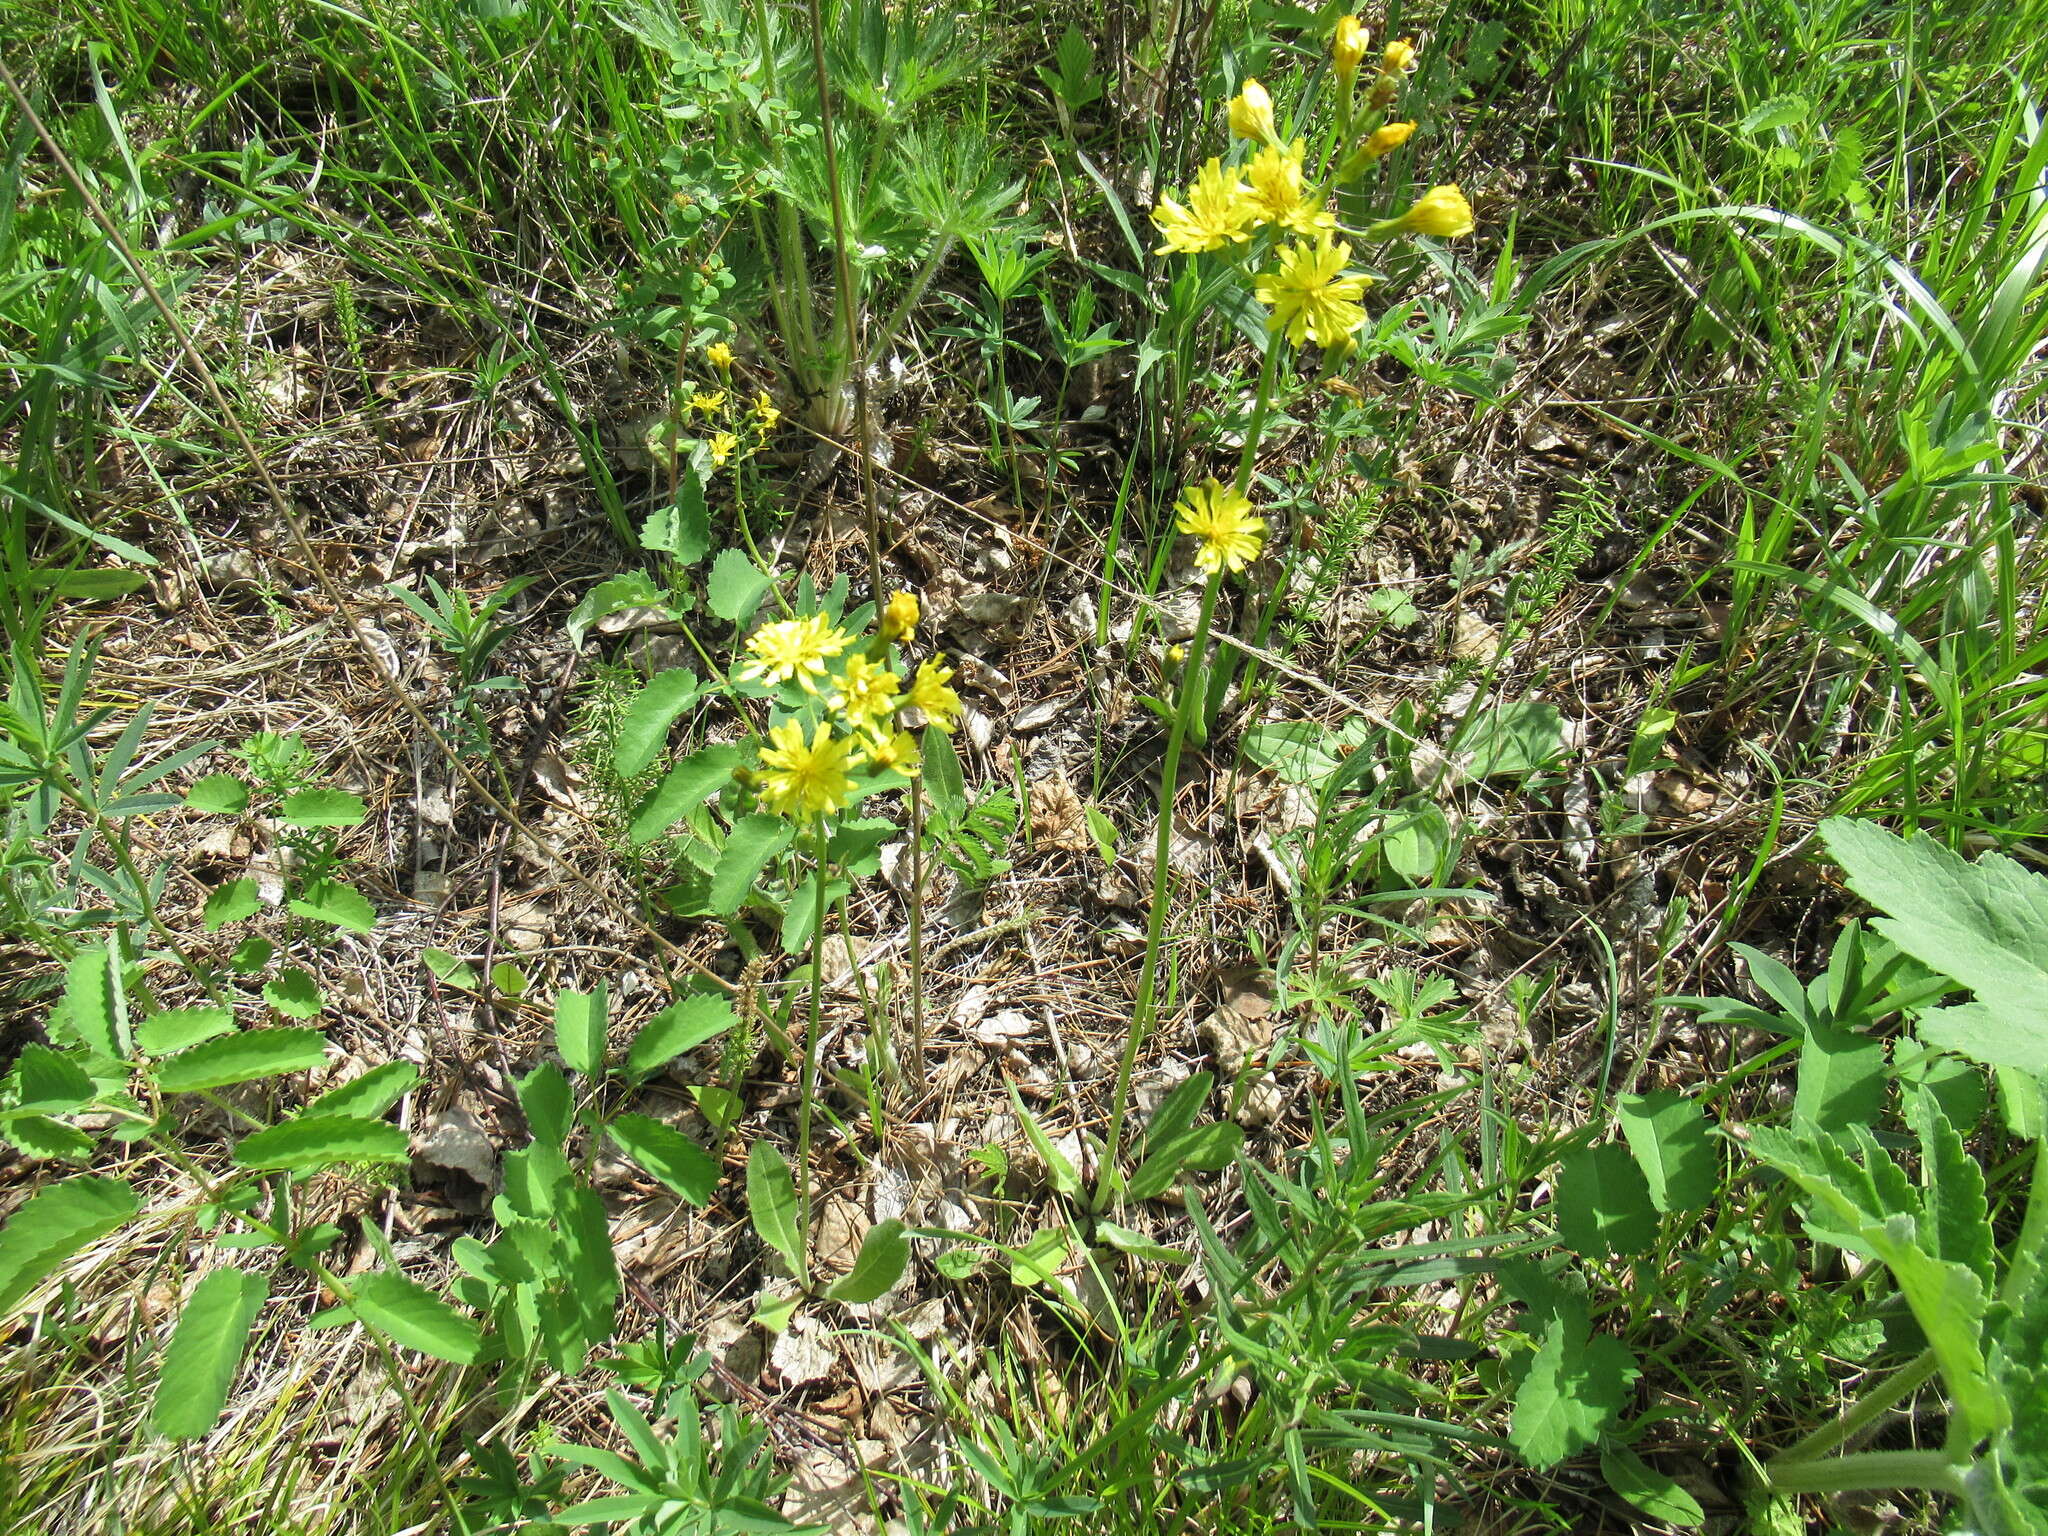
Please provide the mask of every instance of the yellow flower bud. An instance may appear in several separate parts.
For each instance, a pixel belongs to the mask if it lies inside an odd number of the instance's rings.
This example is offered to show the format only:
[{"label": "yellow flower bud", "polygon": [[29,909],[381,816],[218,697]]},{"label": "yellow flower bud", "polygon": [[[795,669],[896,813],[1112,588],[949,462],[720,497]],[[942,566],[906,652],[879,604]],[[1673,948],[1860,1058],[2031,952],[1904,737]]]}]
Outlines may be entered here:
[{"label": "yellow flower bud", "polygon": [[734,362],[734,354],[731,346],[722,341],[710,344],[705,350],[705,357],[713,366],[722,372],[729,372]]},{"label": "yellow flower bud", "polygon": [[1418,51],[1412,42],[1405,40],[1398,40],[1387,44],[1379,71],[1385,75],[1396,75],[1408,72],[1413,69]]},{"label": "yellow flower bud", "polygon": [[1442,238],[1453,238],[1471,233],[1474,227],[1474,218],[1469,203],[1456,185],[1440,185],[1432,188],[1413,204],[1407,212],[1397,218],[1381,221],[1372,226],[1371,233],[1376,239],[1405,234],[1419,234]]},{"label": "yellow flower bud", "polygon": [[1405,143],[1418,126],[1415,122],[1396,122],[1385,124],[1372,133],[1360,150],[1365,163],[1372,163]]},{"label": "yellow flower bud", "polygon": [[1341,88],[1348,90],[1369,45],[1369,32],[1357,15],[1347,15],[1338,20],[1332,42],[1332,60]]},{"label": "yellow flower bud", "polygon": [[915,595],[906,591],[898,591],[889,598],[882,611],[879,628],[882,639],[890,641],[913,639],[921,616],[920,605]]},{"label": "yellow flower bud", "polygon": [[1255,78],[1246,78],[1239,94],[1230,101],[1228,111],[1230,131],[1235,137],[1252,140],[1269,141],[1276,137],[1274,110],[1269,93]]}]

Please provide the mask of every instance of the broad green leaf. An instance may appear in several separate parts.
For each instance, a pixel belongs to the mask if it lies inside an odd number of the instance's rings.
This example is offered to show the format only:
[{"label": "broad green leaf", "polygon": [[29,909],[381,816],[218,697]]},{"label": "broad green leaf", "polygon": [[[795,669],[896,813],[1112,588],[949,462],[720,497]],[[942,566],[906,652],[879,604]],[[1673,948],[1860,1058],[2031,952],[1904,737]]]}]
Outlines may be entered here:
[{"label": "broad green leaf", "polygon": [[801,1216],[791,1169],[780,1151],[772,1144],[763,1140],[754,1142],[748,1157],[747,1192],[750,1219],[759,1237],[784,1260],[790,1273],[806,1284],[803,1266],[804,1247],[800,1231]]},{"label": "broad green leaf", "polygon": [[305,1107],[304,1115],[346,1115],[375,1120],[385,1114],[420,1081],[420,1069],[410,1061],[394,1060],[380,1065],[347,1082],[327,1090]]},{"label": "broad green leaf", "polygon": [[490,974],[491,986],[503,997],[515,1000],[524,996],[529,987],[529,978],[523,968],[509,961],[500,961],[492,966]]},{"label": "broad green leaf", "polygon": [[158,1433],[178,1440],[205,1435],[218,1419],[241,1364],[253,1324],[270,1290],[266,1276],[231,1267],[213,1269],[198,1283],[186,1303],[163,1361],[150,1421]]},{"label": "broad green leaf", "polygon": [[678,1196],[700,1208],[708,1204],[719,1180],[720,1168],[710,1155],[683,1134],[648,1116],[624,1113],[607,1126],[607,1133],[636,1163]]},{"label": "broad green leaf", "polygon": [[605,983],[600,980],[590,993],[565,990],[557,994],[555,1006],[555,1030],[557,1049],[570,1069],[586,1076],[595,1076],[601,1072],[605,1061],[608,1030],[608,1003]]},{"label": "broad green leaf", "polygon": [[88,1160],[94,1151],[93,1139],[74,1126],[46,1115],[15,1112],[0,1116],[0,1137],[30,1157],[81,1162]]},{"label": "broad green leaf", "polygon": [[1594,1444],[1624,1404],[1630,1384],[1640,1372],[1633,1356],[1618,1340],[1604,1335],[1587,1340],[1571,1319],[1556,1318],[1546,1327],[1538,1352],[1526,1359],[1515,1395],[1509,1438],[1526,1463],[1541,1471]]},{"label": "broad green leaf", "polygon": [[371,933],[376,921],[375,907],[357,889],[343,882],[328,879],[308,883],[299,898],[288,902],[288,910],[295,915],[359,933]]},{"label": "broad green leaf", "polygon": [[351,1311],[366,1325],[401,1346],[459,1365],[474,1364],[481,1354],[483,1338],[475,1323],[430,1291],[390,1271],[372,1271],[351,1280]]},{"label": "broad green leaf", "polygon": [[247,809],[250,799],[248,786],[231,774],[215,774],[198,779],[187,792],[184,803],[190,808],[204,812],[222,814],[240,814]]},{"label": "broad green leaf", "polygon": [[962,766],[949,734],[934,726],[927,726],[922,735],[921,754],[924,786],[937,821],[947,825],[957,825],[966,814],[967,802]]},{"label": "broad green leaf", "polygon": [[715,914],[728,918],[734,916],[753,888],[754,882],[772,859],[789,845],[795,833],[790,822],[779,816],[758,812],[743,817],[733,826],[712,875],[708,900]]},{"label": "broad green leaf", "polygon": [[231,923],[246,919],[260,910],[262,904],[258,882],[252,878],[241,878],[225,882],[210,893],[202,909],[202,924],[206,931],[215,931]]},{"label": "broad green leaf", "polygon": [[478,974],[474,967],[449,952],[435,948],[429,948],[421,952],[421,961],[437,980],[460,988],[472,990],[478,986]]},{"label": "broad green leaf", "polygon": [[133,1188],[115,1179],[73,1174],[33,1195],[0,1228],[0,1318],[9,1314],[18,1303],[74,1253],[136,1217],[140,1207]]},{"label": "broad green leaf", "polygon": [[1875,1122],[1883,1112],[1886,1090],[1884,1041],[1817,1020],[1809,1020],[1800,1054],[1793,1108],[1793,1118],[1827,1132]]},{"label": "broad green leaf", "polygon": [[203,1043],[160,1062],[156,1080],[161,1091],[173,1093],[199,1091],[316,1067],[325,1060],[327,1041],[320,1031],[308,1029],[286,1028],[247,1032]]},{"label": "broad green leaf", "polygon": [[567,1080],[552,1063],[543,1062],[515,1084],[520,1105],[536,1142],[557,1151],[565,1145],[571,1122],[573,1095]]},{"label": "broad green leaf", "polygon": [[614,769],[621,780],[629,781],[639,776],[659,757],[666,744],[668,732],[675,718],[704,695],[706,686],[688,669],[671,669],[659,673],[638,691],[621,716],[614,748]]},{"label": "broad green leaf", "polygon": [[706,605],[714,615],[743,628],[772,584],[772,577],[763,571],[745,551],[726,548],[714,561],[706,586]]},{"label": "broad green leaf", "polygon": [[742,757],[740,750],[731,744],[718,743],[703,748],[673,765],[662,781],[635,812],[629,830],[630,840],[637,844],[654,840],[729,782]]},{"label": "broad green leaf", "polygon": [[569,1284],[585,1340],[594,1345],[611,1339],[619,1285],[614,1249],[602,1200],[589,1186],[574,1182],[558,1190],[556,1206],[559,1235],[558,1248],[567,1266]]},{"label": "broad green leaf", "polygon": [[118,1060],[127,1054],[119,1037],[116,986],[111,955],[106,945],[94,945],[80,951],[67,963],[65,998],[70,1024],[87,1046],[103,1055]]},{"label": "broad green leaf", "polygon": [[286,797],[279,809],[280,818],[291,827],[309,830],[354,828],[367,817],[367,807],[360,797],[348,792],[332,789],[307,789]]},{"label": "broad green leaf", "polygon": [[764,1290],[757,1297],[751,1321],[772,1334],[779,1334],[786,1330],[803,1300],[802,1292],[795,1291],[784,1294]]},{"label": "broad green leaf", "polygon": [[263,997],[277,1011],[289,1017],[307,1019],[317,1016],[325,1001],[318,984],[310,973],[299,967],[287,967],[266,983],[263,989]]},{"label": "broad green leaf", "polygon": [[1617,1103],[1617,1115],[1625,1140],[1645,1178],[1653,1205],[1661,1212],[1700,1210],[1713,1201],[1720,1188],[1720,1159],[1705,1117],[1695,1101],[1665,1089],[1645,1094],[1623,1096]]},{"label": "broad green leaf", "polygon": [[629,607],[668,607],[668,595],[643,573],[633,572],[607,579],[596,586],[577,603],[565,625],[571,646],[580,649],[589,628],[601,618]]},{"label": "broad green leaf", "polygon": [[1908,1116],[1920,1140],[1924,1212],[1936,1257],[1966,1267],[1989,1292],[1995,1283],[1996,1241],[1992,1230],[1982,1163],[1970,1155],[1963,1141],[1932,1093],[1924,1090],[1908,1098]]},{"label": "broad green leaf", "polygon": [[62,1114],[77,1110],[95,1097],[97,1091],[92,1077],[71,1058],[43,1044],[32,1042],[23,1045],[8,1078],[13,1086],[12,1110],[35,1114]]},{"label": "broad green leaf", "polygon": [[627,1073],[642,1081],[687,1052],[725,1033],[738,1021],[729,998],[713,993],[690,993],[661,1010],[637,1032],[627,1051]]},{"label": "broad green leaf", "polygon": [[1067,1227],[1060,1225],[1041,1229],[1021,1246],[1008,1251],[1011,1281],[1021,1286],[1051,1285],[1055,1283],[1071,1251],[1071,1237]]},{"label": "broad green leaf", "polygon": [[1632,1257],[1646,1252],[1656,1239],[1657,1215],[1644,1174],[1623,1144],[1609,1142],[1568,1152],[1562,1160],[1557,1177],[1554,1205],[1559,1237],[1565,1245],[1585,1258]]},{"label": "broad green leaf", "polygon": [[1976,1006],[1935,1010],[1921,1017],[1917,1032],[1925,1042],[1991,1064],[2048,1074],[2048,878],[2000,854],[1986,854],[1972,864],[1923,833],[1907,840],[1869,823],[1837,817],[1823,822],[1820,833],[1857,894],[1888,915],[1871,925],[1911,957],[1973,991]]},{"label": "broad green leaf", "polygon": [[259,974],[267,967],[275,952],[275,947],[269,940],[259,935],[249,935],[239,943],[229,957],[228,965],[240,975],[250,976]]},{"label": "broad green leaf", "polygon": [[851,1271],[825,1292],[828,1299],[854,1304],[870,1303],[886,1293],[900,1280],[909,1263],[910,1249],[901,1221],[890,1217],[868,1229]]},{"label": "broad green leaf", "polygon": [[1630,1448],[1608,1440],[1601,1445],[1600,1458],[1602,1471],[1613,1491],[1663,1525],[1694,1526],[1704,1523],[1704,1512],[1696,1499],[1673,1479],[1651,1467]]},{"label": "broad green leaf", "polygon": [[234,1160],[239,1166],[259,1170],[301,1173],[343,1164],[403,1164],[409,1161],[409,1138],[403,1128],[349,1114],[304,1114],[247,1135],[234,1147]]},{"label": "broad green leaf", "polygon": [[222,1006],[199,1006],[163,1011],[144,1018],[137,1027],[137,1042],[141,1052],[153,1057],[165,1056],[227,1033],[235,1027],[230,1009]]},{"label": "broad green leaf", "polygon": [[1564,719],[1554,705],[1535,700],[1509,701],[1479,713],[1457,739],[1452,765],[1461,777],[1475,781],[1503,777],[1518,778],[1552,764],[1564,748]]}]

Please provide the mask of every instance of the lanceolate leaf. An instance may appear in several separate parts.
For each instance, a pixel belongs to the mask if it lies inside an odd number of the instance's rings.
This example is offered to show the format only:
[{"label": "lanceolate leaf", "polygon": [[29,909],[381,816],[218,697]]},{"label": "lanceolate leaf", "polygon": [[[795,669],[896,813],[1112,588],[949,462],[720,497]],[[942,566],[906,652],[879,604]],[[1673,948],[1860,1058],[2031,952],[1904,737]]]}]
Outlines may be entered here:
[{"label": "lanceolate leaf", "polygon": [[852,1270],[825,1293],[829,1299],[860,1305],[871,1302],[887,1292],[900,1280],[909,1262],[910,1250],[902,1222],[891,1217],[868,1229]]},{"label": "lanceolate leaf", "polygon": [[348,1163],[403,1164],[409,1160],[409,1139],[403,1128],[346,1114],[303,1115],[253,1133],[237,1144],[233,1158],[242,1167],[265,1170],[299,1172]]},{"label": "lanceolate leaf", "polygon": [[555,1026],[557,1049],[570,1069],[589,1077],[601,1072],[605,1058],[608,1028],[608,1004],[605,984],[600,980],[590,993],[563,991],[557,994],[555,1009]]},{"label": "lanceolate leaf", "polygon": [[698,1207],[707,1205],[719,1181],[719,1167],[712,1157],[682,1133],[645,1115],[623,1114],[607,1126],[607,1133],[634,1161],[674,1193]]},{"label": "lanceolate leaf", "polygon": [[66,966],[66,1001],[71,1026],[85,1043],[105,1056],[119,1059],[126,1055],[117,1031],[117,1010],[110,952],[103,944],[82,949]]},{"label": "lanceolate leaf", "polygon": [[1704,1512],[1695,1498],[1671,1477],[1649,1466],[1632,1449],[1608,1442],[1601,1447],[1600,1460],[1603,1473],[1614,1491],[1657,1521],[1675,1526],[1695,1526],[1704,1523]]},{"label": "lanceolate leaf", "polygon": [[133,1189],[119,1180],[74,1174],[34,1195],[0,1227],[0,1317],[9,1314],[17,1303],[78,1250],[135,1218],[140,1206]]},{"label": "lanceolate leaf", "polygon": [[1719,1188],[1719,1156],[1704,1115],[1694,1101],[1666,1089],[1650,1093],[1624,1096],[1617,1105],[1619,1123],[1628,1146],[1646,1180],[1653,1204],[1662,1212],[1701,1210],[1712,1201]]},{"label": "lanceolate leaf", "polygon": [[481,1353],[482,1337],[476,1324],[434,1293],[389,1271],[374,1271],[357,1277],[350,1283],[353,1294],[351,1310],[365,1324],[399,1345],[457,1364],[473,1364]]},{"label": "lanceolate leaf", "polygon": [[750,1219],[758,1235],[784,1260],[791,1274],[803,1282],[803,1246],[800,1234],[798,1200],[790,1168],[780,1151],[766,1140],[755,1142],[749,1152],[747,1190]]},{"label": "lanceolate leaf", "polygon": [[199,1282],[187,1302],[165,1356],[150,1419],[157,1432],[172,1438],[195,1438],[210,1430],[223,1408],[242,1359],[255,1318],[268,1295],[267,1277],[229,1266],[212,1271]]},{"label": "lanceolate leaf", "polygon": [[635,844],[652,841],[697,807],[730,780],[742,757],[737,747],[721,743],[705,747],[674,765],[663,780],[635,813],[628,833]]},{"label": "lanceolate leaf", "polygon": [[162,1061],[157,1068],[157,1085],[165,1092],[188,1092],[214,1088],[319,1066],[326,1057],[326,1038],[315,1029],[286,1028],[248,1032],[204,1043]]}]

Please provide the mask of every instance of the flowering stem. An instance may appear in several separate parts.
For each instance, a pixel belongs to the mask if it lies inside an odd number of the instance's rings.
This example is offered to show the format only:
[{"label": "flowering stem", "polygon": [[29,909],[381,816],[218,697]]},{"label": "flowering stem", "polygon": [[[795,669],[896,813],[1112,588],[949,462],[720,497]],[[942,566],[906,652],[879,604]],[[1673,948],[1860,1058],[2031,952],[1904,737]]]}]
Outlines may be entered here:
[{"label": "flowering stem", "polygon": [[928,1088],[925,1053],[926,1043],[923,1007],[923,907],[925,891],[924,844],[924,804],[921,774],[911,780],[909,788],[911,880],[908,937],[908,966],[910,986],[911,1032],[911,1079],[921,1094]]},{"label": "flowering stem", "polygon": [[1107,1130],[1095,1205],[1099,1211],[1109,1204],[1112,1192],[1121,1188],[1116,1164],[1137,1056],[1155,1018],[1159,961],[1171,887],[1171,850],[1173,814],[1180,760],[1195,717],[1194,704],[1200,688],[1203,663],[1222,580],[1221,570],[1211,575],[1204,591],[1197,627],[1189,648],[1177,704],[1166,743],[1154,854],[1153,886],[1145,946],[1131,1023],[1122,1052]]},{"label": "flowering stem", "polygon": [[798,1121],[798,1174],[800,1274],[808,1276],[811,1211],[811,1142],[819,1041],[827,906],[827,872],[828,840],[823,816],[814,818],[813,863],[814,906],[811,939],[811,975],[800,1077]]},{"label": "flowering stem", "polygon": [[[1273,332],[1268,339],[1252,410],[1232,487],[1239,496],[1247,495],[1265,425],[1270,413],[1279,357],[1283,348],[1283,337]],[[1233,650],[1208,671],[1204,706],[1189,725],[1197,745],[1204,744],[1238,670],[1239,654]],[[1190,656],[1188,679],[1191,688],[1200,677],[1205,659],[1201,642],[1207,639],[1206,609],[1205,621]],[[1206,602],[1213,603],[1217,583],[1213,582]]]}]

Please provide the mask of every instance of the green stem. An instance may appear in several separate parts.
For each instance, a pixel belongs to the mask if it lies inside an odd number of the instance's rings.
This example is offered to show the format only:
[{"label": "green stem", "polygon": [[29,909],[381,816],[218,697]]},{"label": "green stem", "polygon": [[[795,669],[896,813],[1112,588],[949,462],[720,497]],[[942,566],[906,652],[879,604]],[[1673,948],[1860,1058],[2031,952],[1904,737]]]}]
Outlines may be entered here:
[{"label": "green stem", "polygon": [[912,779],[909,787],[911,880],[908,927],[908,963],[911,1014],[910,1077],[921,1095],[927,1090],[926,1041],[923,1005],[923,908],[925,888],[924,842],[925,812],[921,774]]},{"label": "green stem", "polygon": [[1145,946],[1132,1019],[1119,1063],[1095,1204],[1099,1211],[1107,1206],[1110,1192],[1119,1187],[1116,1162],[1137,1056],[1156,1012],[1158,967],[1171,887],[1171,848],[1173,809],[1180,761],[1193,722],[1195,701],[1201,692],[1202,670],[1222,580],[1221,571],[1212,575],[1205,589],[1196,631],[1188,650],[1178,702],[1169,731],[1163,765],[1154,856],[1153,886]]},{"label": "green stem", "polygon": [[1794,1464],[1780,1469],[1775,1460],[1765,1469],[1770,1491],[1791,1494],[1823,1494],[1864,1490],[1925,1489],[1963,1496],[1962,1470],[1941,1451],[1868,1451],[1848,1456]]},{"label": "green stem", "polygon": [[2048,1249],[2048,1137],[2036,1142],[2035,1163],[2029,1189],[2028,1204],[2005,1281],[2000,1290],[2001,1299],[2015,1304],[2029,1293],[2040,1277],[2045,1249]]},{"label": "green stem", "polygon": [[800,1078],[798,1121],[799,1279],[808,1284],[811,1202],[811,1143],[820,1027],[823,966],[827,917],[827,866],[828,840],[823,816],[814,821],[814,902],[811,951],[811,973]]},{"label": "green stem", "polygon": [[1935,1376],[1938,1367],[1933,1351],[1926,1350],[1848,1408],[1842,1414],[1770,1459],[1765,1469],[1775,1482],[1779,1471],[1826,1456],[1840,1446],[1854,1441],[1893,1407]]},{"label": "green stem", "polygon": [[[1247,495],[1261,441],[1271,406],[1278,359],[1283,349],[1283,338],[1276,333],[1269,336],[1253,406],[1232,488],[1240,495]],[[1197,744],[1206,742],[1209,729],[1220,712],[1240,664],[1240,653],[1233,650],[1210,671],[1203,708],[1192,725]]]}]

